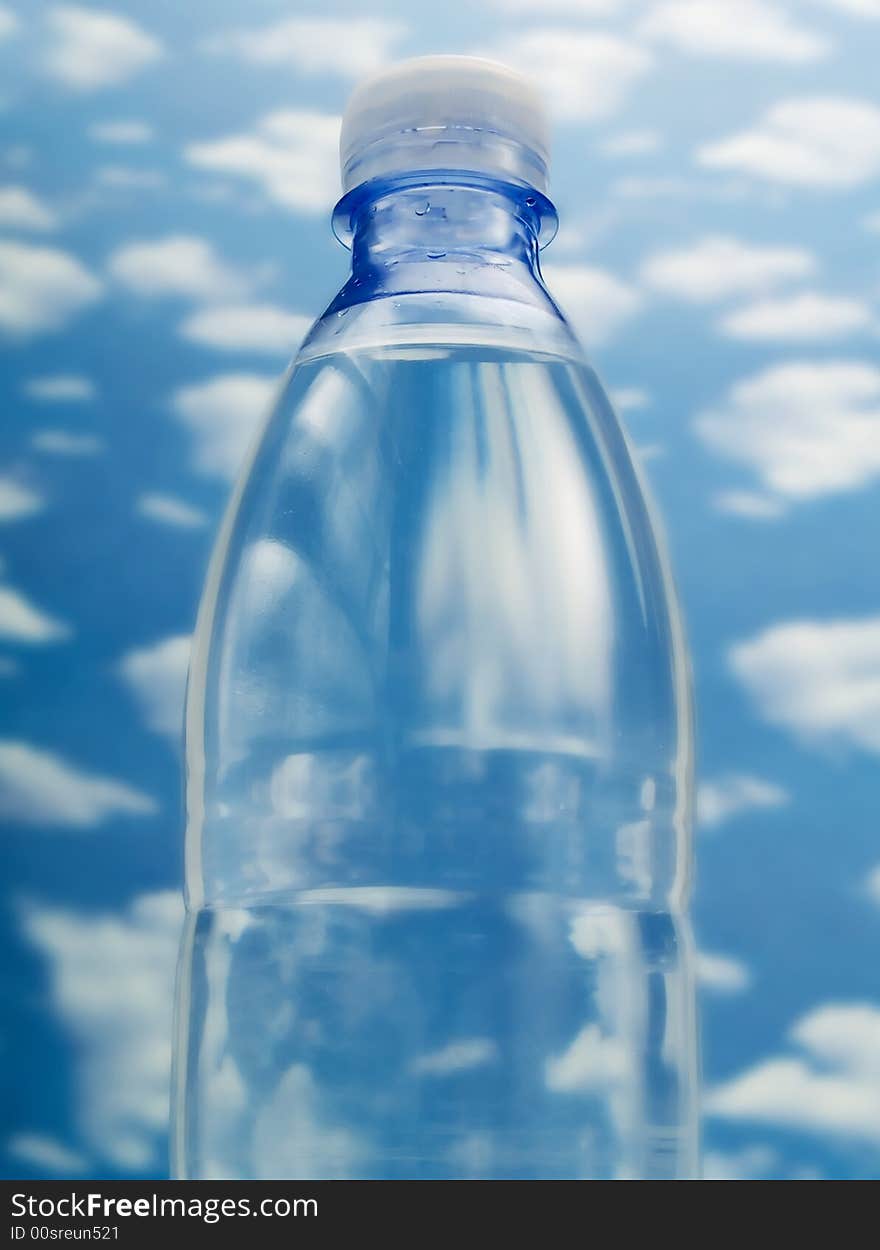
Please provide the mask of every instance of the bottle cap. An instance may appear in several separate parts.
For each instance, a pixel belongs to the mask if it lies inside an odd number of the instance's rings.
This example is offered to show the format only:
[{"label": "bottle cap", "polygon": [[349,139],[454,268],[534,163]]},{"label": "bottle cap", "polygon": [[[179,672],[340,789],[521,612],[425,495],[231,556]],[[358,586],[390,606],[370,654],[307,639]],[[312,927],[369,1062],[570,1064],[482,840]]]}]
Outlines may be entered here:
[{"label": "bottle cap", "polygon": [[549,156],[549,122],[541,96],[526,78],[503,65],[478,57],[438,55],[411,59],[390,67],[357,86],[344,113],[340,142],[343,193],[371,178],[425,170],[466,170],[528,185],[546,194]]}]

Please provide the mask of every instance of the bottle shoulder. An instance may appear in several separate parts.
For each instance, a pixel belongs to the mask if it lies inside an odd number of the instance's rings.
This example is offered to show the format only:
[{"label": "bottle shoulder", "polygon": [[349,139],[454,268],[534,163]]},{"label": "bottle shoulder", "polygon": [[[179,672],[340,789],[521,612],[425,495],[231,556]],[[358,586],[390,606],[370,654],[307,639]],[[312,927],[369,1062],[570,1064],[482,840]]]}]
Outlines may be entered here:
[{"label": "bottle shoulder", "polygon": [[453,290],[391,290],[362,300],[347,298],[345,287],[313,326],[293,362],[299,364],[335,353],[371,348],[423,345],[484,347],[542,354],[585,364],[584,351],[544,287],[528,292],[528,299],[515,283],[509,290],[487,294]]},{"label": "bottle shoulder", "polygon": [[[673,704],[674,596],[657,528],[625,436],[598,380],[568,333],[537,348],[527,326],[494,324],[495,343],[477,325],[452,321],[446,305],[438,321],[400,320],[395,336],[380,334],[369,318],[328,341],[313,337],[297,359],[233,505],[220,546],[217,593],[209,632],[222,650],[233,636],[246,639],[242,654],[253,657],[250,639],[288,619],[307,623],[318,606],[328,617],[310,637],[360,656],[365,648],[379,666],[415,648],[417,665],[427,670],[431,629],[450,636],[461,628],[459,686],[484,665],[483,644],[493,653],[492,668],[527,678],[520,711],[559,699],[558,732],[616,696],[612,688],[638,671],[654,674],[645,689]],[[393,619],[409,619],[404,647],[391,637]],[[442,629],[432,619],[438,600],[445,600]],[[311,644],[304,635],[295,648],[305,657]],[[554,695],[549,669],[560,679]],[[363,669],[366,690],[373,661]]]}]

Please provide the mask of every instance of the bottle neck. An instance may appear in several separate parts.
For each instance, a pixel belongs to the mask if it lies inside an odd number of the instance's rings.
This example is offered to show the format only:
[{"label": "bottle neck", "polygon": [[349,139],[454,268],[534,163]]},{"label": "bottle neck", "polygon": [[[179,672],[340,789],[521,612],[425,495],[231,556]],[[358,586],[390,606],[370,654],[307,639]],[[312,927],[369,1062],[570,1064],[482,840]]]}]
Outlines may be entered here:
[{"label": "bottle neck", "polygon": [[438,174],[379,181],[357,188],[339,203],[333,225],[342,241],[352,240],[352,274],[333,306],[345,306],[381,296],[407,292],[458,291],[532,300],[544,290],[539,267],[539,246],[555,229],[555,212],[547,198],[527,187],[466,175]]}]

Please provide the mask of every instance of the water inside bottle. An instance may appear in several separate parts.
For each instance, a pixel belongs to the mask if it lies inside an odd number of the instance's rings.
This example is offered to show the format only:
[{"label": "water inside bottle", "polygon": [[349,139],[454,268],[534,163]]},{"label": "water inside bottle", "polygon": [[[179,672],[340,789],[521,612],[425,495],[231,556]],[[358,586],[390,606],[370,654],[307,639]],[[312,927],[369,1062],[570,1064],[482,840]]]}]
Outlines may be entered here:
[{"label": "water inside bottle", "polygon": [[686,821],[673,639],[664,574],[626,446],[597,382],[579,359],[528,350],[515,324],[468,342],[466,327],[416,327],[396,342],[358,344],[299,363],[254,459],[224,555],[212,628],[222,642],[207,651],[205,790],[191,867],[207,904],[190,916],[182,956],[178,1047],[177,1171],[191,1177],[664,1177],[692,1175],[695,1164],[695,1045],[689,938],[678,914]]},{"label": "water inside bottle", "polygon": [[186,947],[190,994],[202,1026],[186,1043],[200,1080],[189,1092],[193,1122],[182,1170],[187,1176],[325,1179],[490,1179],[673,1178],[692,1175],[695,1164],[695,1084],[690,954],[686,935],[669,914],[629,912],[537,892],[491,896],[404,887],[309,890],[282,906],[204,911],[190,918]]}]

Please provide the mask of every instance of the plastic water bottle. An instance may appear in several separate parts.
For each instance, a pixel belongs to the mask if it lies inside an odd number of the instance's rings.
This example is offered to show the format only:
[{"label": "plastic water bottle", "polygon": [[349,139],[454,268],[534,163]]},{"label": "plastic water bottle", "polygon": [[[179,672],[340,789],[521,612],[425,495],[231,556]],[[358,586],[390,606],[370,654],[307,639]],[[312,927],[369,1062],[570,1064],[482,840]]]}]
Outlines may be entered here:
[{"label": "plastic water bottle", "polygon": [[179,978],[174,1121],[174,1172],[190,1178],[555,1178],[692,1176],[695,1166],[695,1040],[685,903],[688,877],[691,744],[687,666],[669,574],[626,441],[608,400],[541,277],[538,254],[557,226],[547,192],[548,124],[530,85],[503,67],[471,58],[437,57],[401,64],[357,89],[342,122],[342,190],[333,228],[352,249],[351,277],[306,338],[233,495],[209,573],[196,635],[188,692],[187,922]]}]

